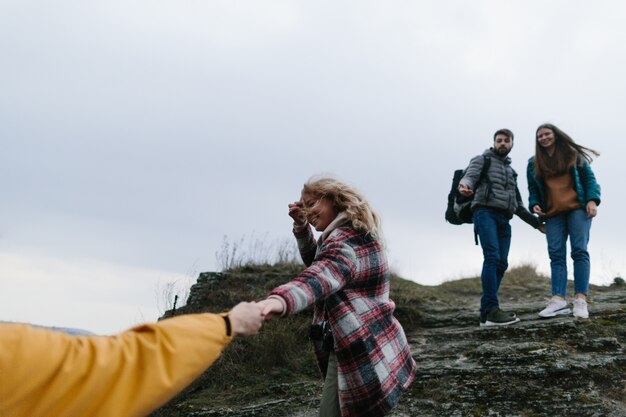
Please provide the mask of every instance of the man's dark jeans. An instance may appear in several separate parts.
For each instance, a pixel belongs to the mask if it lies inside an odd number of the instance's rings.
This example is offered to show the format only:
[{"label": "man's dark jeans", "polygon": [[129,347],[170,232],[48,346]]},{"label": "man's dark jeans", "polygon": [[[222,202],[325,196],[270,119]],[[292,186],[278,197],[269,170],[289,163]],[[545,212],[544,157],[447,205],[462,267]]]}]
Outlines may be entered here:
[{"label": "man's dark jeans", "polygon": [[475,230],[478,235],[483,252],[484,259],[481,277],[483,294],[481,300],[481,305],[480,309],[481,313],[487,313],[495,308],[499,308],[499,304],[497,294],[504,274],[508,267],[508,256],[511,240],[511,229],[508,217],[500,212],[486,208],[479,208],[474,211],[473,220]]}]

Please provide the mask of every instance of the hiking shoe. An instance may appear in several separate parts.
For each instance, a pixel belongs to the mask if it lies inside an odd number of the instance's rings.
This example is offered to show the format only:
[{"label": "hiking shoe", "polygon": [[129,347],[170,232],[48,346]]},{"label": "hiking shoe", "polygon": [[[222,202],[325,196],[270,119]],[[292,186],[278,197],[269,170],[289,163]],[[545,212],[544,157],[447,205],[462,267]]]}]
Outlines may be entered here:
[{"label": "hiking shoe", "polygon": [[586,319],[589,317],[588,309],[586,300],[585,300],[581,298],[576,298],[573,302],[573,316],[577,318],[581,318]]},{"label": "hiking shoe", "polygon": [[[506,314],[513,318],[517,317],[515,312],[511,311],[499,310],[504,314]],[[483,324],[486,322],[487,313],[480,313],[480,323]]]},{"label": "hiking shoe", "polygon": [[501,312],[508,315],[512,317],[517,317],[516,313],[512,311],[501,310]]},{"label": "hiking shoe", "polygon": [[551,299],[543,310],[538,313],[539,316],[543,318],[553,317],[564,314],[568,314],[572,311],[567,307],[567,301],[560,299]]},{"label": "hiking shoe", "polygon": [[520,321],[520,320],[514,313],[501,310],[497,308],[485,314],[481,314],[481,320],[480,327],[491,326],[500,326],[513,324]]}]

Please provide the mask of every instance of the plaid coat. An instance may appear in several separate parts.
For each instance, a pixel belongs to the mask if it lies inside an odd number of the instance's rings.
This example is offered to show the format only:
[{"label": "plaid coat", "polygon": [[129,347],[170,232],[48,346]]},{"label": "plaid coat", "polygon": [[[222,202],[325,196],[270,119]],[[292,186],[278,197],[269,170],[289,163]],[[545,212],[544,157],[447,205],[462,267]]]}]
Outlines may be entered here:
[{"label": "plaid coat", "polygon": [[[270,294],[282,297],[286,304],[286,314],[294,314],[314,304],[313,324],[320,324],[324,318],[324,302],[327,310],[328,320],[333,332],[337,362],[339,397],[342,417],[373,417],[384,416],[397,403],[402,392],[408,388],[416,371],[416,364],[411,356],[410,347],[400,323],[392,316],[396,305],[389,299],[389,272],[386,256],[380,243],[364,233],[356,230],[349,224],[334,229],[318,248],[309,227],[300,233],[295,233],[302,258],[308,267],[299,275],[288,283],[276,288]],[[315,351],[321,371],[325,377],[329,354],[320,351],[319,346],[314,342]]]}]

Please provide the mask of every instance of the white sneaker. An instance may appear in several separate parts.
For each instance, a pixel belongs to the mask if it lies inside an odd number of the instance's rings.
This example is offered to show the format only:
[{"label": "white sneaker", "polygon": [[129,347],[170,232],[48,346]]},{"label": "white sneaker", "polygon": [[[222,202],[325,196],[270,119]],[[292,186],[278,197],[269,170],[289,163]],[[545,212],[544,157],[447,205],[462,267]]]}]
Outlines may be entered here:
[{"label": "white sneaker", "polygon": [[[543,318],[553,317],[564,314],[568,314],[572,311],[567,307],[567,301],[555,299],[551,299],[543,310],[538,313],[539,316]],[[586,304],[585,306],[585,312],[586,310]]]},{"label": "white sneaker", "polygon": [[573,302],[573,316],[579,318],[587,319],[589,316],[587,304],[586,300],[585,300],[581,298],[576,298]]}]

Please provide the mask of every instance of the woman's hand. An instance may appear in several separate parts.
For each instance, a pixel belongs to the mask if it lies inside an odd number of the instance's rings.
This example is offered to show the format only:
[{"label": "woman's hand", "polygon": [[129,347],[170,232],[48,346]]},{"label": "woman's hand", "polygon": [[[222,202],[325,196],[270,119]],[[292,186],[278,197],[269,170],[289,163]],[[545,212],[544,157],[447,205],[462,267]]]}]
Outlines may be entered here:
[{"label": "woman's hand", "polygon": [[544,213],[539,205],[534,205],[532,209],[533,213],[534,213],[540,216],[545,216],[545,213]]},{"label": "woman's hand", "polygon": [[257,305],[261,307],[261,313],[265,320],[269,320],[275,315],[280,315],[284,312],[284,307],[283,303],[279,300],[275,298],[268,298],[264,300],[257,303]]},{"label": "woman's hand", "polygon": [[288,214],[294,220],[294,224],[301,227],[306,225],[307,221],[304,209],[303,201],[297,201],[288,205],[289,210]]},{"label": "woman's hand", "polygon": [[595,201],[591,200],[592,201],[588,201],[586,205],[586,210],[588,218],[594,218],[597,214],[597,205]]}]

